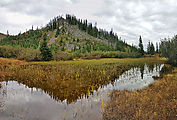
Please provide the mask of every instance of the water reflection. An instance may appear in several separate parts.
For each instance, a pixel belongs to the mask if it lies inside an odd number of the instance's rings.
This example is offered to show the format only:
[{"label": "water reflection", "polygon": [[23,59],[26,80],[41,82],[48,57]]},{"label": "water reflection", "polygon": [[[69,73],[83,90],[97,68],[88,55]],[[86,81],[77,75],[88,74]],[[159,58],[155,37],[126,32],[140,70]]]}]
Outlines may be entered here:
[{"label": "water reflection", "polygon": [[118,90],[132,90],[141,89],[146,86],[152,83],[153,81],[154,83],[154,80],[152,76],[160,76],[159,71],[160,73],[160,71],[164,65],[150,65],[146,64],[143,66],[135,67],[124,73],[114,82],[113,89]]},{"label": "water reflection", "polygon": [[61,102],[57,101],[53,99],[41,89],[29,88],[26,86],[15,81],[10,81],[6,82],[2,82],[2,86],[3,86],[0,92],[1,93],[5,90],[7,94],[0,94],[0,100],[3,101],[4,105],[1,110],[0,113],[0,120],[25,120],[64,120],[64,118],[68,120],[74,120],[72,119],[83,120],[87,120],[94,119],[92,120],[101,119],[102,117],[102,109],[101,105],[100,96],[104,96],[104,100],[108,99],[106,94],[104,93],[105,89],[99,89],[98,92],[94,91],[92,95],[82,97],[82,99],[78,99],[77,102],[72,102],[74,103],[67,104],[66,100]]},{"label": "water reflection", "polygon": [[144,71],[144,65],[142,66],[140,66],[141,78],[142,79],[143,79]]},{"label": "water reflection", "polygon": [[0,100],[2,104],[0,115],[0,119],[4,120],[8,119],[13,120],[24,120],[22,119],[31,120],[65,120],[63,119],[71,120],[75,119],[80,120],[88,120],[92,119],[95,120],[102,119],[102,113],[101,96],[105,103],[109,99],[108,95],[110,90],[122,90],[124,89],[129,90],[133,90],[140,89],[152,83],[155,80],[151,77],[155,75],[159,77],[159,72],[164,65],[158,64],[149,65],[144,63],[144,65],[136,66],[125,72],[121,75],[112,80],[108,83],[102,84],[97,84],[95,83],[91,84],[89,89],[85,89],[83,84],[78,86],[78,83],[71,83],[70,86],[77,86],[78,90],[74,91],[64,88],[59,90],[57,89],[50,89],[49,84],[43,85],[44,84],[38,85],[38,88],[32,87],[34,85],[29,83],[19,83],[15,81],[2,82],[2,87],[0,90]]}]

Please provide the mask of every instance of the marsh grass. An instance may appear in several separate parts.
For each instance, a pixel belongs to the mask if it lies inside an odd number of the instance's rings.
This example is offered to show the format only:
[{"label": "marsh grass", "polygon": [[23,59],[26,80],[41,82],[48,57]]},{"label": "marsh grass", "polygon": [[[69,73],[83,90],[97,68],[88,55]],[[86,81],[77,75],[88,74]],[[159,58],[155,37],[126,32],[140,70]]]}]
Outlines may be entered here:
[{"label": "marsh grass", "polygon": [[177,107],[177,91],[176,93],[177,87],[177,68],[175,68],[171,74],[167,74],[163,76],[164,77],[145,88],[144,89],[131,92],[129,91],[114,91],[111,95],[111,100],[106,104],[105,111],[103,116],[104,120],[108,120],[129,119],[140,119],[144,120],[151,119],[155,120],[159,119],[166,120],[164,119],[172,120],[176,119]]},{"label": "marsh grass", "polygon": [[36,87],[34,88],[39,88],[43,90],[47,93],[54,99],[60,101],[67,100],[68,104],[82,97],[87,96],[87,97],[100,87],[104,86],[112,82],[124,72],[132,68],[132,67],[141,66],[145,64],[145,63],[149,64],[158,63],[160,64],[164,62],[164,59],[146,58],[140,58],[136,59],[104,59],[84,60],[68,61],[64,61],[56,62],[58,61],[44,62],[29,62],[31,63],[23,62],[19,63],[19,61],[14,62],[14,60],[5,59],[0,61],[6,61],[5,63],[1,62],[0,71],[9,73],[2,76],[0,76],[1,81],[5,81],[14,80],[26,85],[31,88]]}]

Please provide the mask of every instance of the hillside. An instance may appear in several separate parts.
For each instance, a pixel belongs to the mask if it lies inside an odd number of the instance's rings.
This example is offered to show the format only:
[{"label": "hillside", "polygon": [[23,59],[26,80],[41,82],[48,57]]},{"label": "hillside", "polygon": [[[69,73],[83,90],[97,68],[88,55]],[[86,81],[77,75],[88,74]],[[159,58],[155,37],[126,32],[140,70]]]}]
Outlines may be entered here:
[{"label": "hillside", "polygon": [[[13,48],[21,47],[19,48],[31,49],[31,51],[39,51],[40,46],[43,41],[43,37],[46,33],[47,37],[47,44],[54,56],[56,60],[65,58],[69,56],[69,54],[72,54],[72,58],[68,58],[71,59],[77,57],[86,57],[86,59],[89,55],[91,58],[96,56],[97,57],[128,57],[132,56],[135,57],[139,56],[137,48],[126,43],[119,39],[118,35],[113,32],[113,29],[109,32],[102,29],[98,29],[97,27],[92,25],[92,23],[88,23],[87,20],[84,20],[78,19],[74,16],[68,15],[67,14],[65,19],[59,16],[58,16],[53,19],[44,27],[40,29],[33,30],[33,27],[28,31],[24,33],[20,33],[17,35],[5,37],[4,38],[0,43],[0,46],[4,47],[5,46],[13,46]],[[117,51],[117,52],[110,55],[104,55],[102,54],[106,52],[110,52],[112,51]],[[5,55],[0,55],[2,57]],[[122,54],[121,52],[123,52],[123,56]],[[97,53],[99,52],[100,54]],[[126,55],[124,54],[127,53]]]},{"label": "hillside", "polygon": [[2,33],[0,33],[0,40],[6,37],[6,35]]}]

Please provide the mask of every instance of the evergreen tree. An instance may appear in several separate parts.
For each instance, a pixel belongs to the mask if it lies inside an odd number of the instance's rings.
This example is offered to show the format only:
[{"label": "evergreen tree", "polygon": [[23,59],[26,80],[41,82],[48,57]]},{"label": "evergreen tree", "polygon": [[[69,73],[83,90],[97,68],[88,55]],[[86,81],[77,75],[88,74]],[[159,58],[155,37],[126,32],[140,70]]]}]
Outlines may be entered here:
[{"label": "evergreen tree", "polygon": [[7,36],[9,36],[9,31],[7,29]]},{"label": "evergreen tree", "polygon": [[120,51],[119,44],[118,40],[116,40],[116,50],[119,51]]},{"label": "evergreen tree", "polygon": [[92,32],[92,23],[89,24],[87,30],[88,28],[88,34],[93,35]]},{"label": "evergreen tree", "polygon": [[155,48],[152,42],[151,41],[150,48],[150,54],[153,55],[155,54]]},{"label": "evergreen tree", "polygon": [[58,36],[60,31],[58,27],[56,33],[55,38],[59,37]]},{"label": "evergreen tree", "polygon": [[48,61],[52,60],[53,56],[48,46],[47,45],[47,35],[45,34],[43,39],[43,43],[42,41],[40,48],[40,51],[42,55],[42,60],[47,61]]},{"label": "evergreen tree", "polygon": [[144,55],[144,51],[142,41],[141,35],[139,38],[139,53],[140,51],[141,55]]},{"label": "evergreen tree", "polygon": [[63,47],[62,45],[61,51],[65,51],[64,45]]},{"label": "evergreen tree", "polygon": [[156,45],[156,53],[159,53],[159,47],[157,42]]},{"label": "evergreen tree", "polygon": [[150,50],[151,44],[149,40],[147,47],[147,53],[150,54]]}]

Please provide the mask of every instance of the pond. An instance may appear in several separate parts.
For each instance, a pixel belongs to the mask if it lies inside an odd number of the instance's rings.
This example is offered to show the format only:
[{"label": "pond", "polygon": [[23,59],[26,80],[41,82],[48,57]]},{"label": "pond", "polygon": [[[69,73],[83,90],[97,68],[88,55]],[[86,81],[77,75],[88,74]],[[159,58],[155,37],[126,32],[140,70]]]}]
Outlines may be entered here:
[{"label": "pond", "polygon": [[141,89],[146,86],[154,82],[153,76],[159,76],[160,71],[164,65],[160,64],[149,65],[145,64],[144,66],[138,67],[134,67],[124,73],[108,84],[101,86],[96,90],[91,91],[93,92],[88,91],[88,93],[82,97],[73,102],[69,103],[65,100],[56,99],[51,95],[39,88],[29,88],[27,85],[19,83],[16,81],[1,82],[2,86],[0,89],[0,120],[57,120],[101,120],[104,107],[103,103],[106,103],[109,99],[109,95],[112,90],[132,90]]}]

